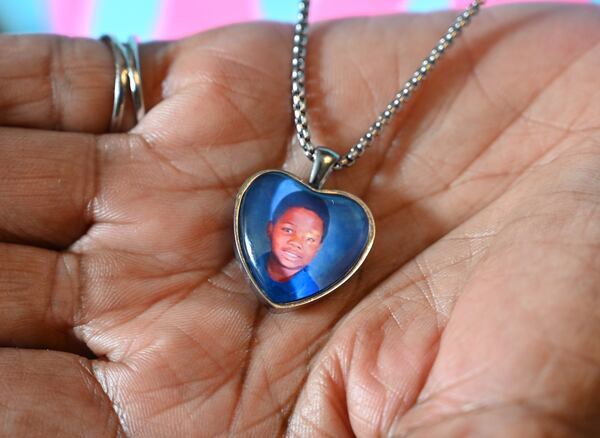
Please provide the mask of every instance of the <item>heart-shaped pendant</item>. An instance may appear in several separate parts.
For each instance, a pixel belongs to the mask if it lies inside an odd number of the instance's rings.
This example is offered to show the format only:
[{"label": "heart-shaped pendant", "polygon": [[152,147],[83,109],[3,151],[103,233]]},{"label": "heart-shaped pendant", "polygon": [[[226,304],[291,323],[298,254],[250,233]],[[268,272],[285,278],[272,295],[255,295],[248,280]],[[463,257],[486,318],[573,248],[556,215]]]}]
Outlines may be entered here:
[{"label": "heart-shaped pendant", "polygon": [[242,186],[236,199],[234,215],[234,229],[236,254],[252,285],[261,299],[276,309],[282,310],[294,308],[316,300],[327,295],[349,279],[364,261],[373,243],[375,232],[374,220],[368,207],[357,197],[344,192],[318,189],[310,186],[288,172],[277,170],[266,170],[251,176]]}]

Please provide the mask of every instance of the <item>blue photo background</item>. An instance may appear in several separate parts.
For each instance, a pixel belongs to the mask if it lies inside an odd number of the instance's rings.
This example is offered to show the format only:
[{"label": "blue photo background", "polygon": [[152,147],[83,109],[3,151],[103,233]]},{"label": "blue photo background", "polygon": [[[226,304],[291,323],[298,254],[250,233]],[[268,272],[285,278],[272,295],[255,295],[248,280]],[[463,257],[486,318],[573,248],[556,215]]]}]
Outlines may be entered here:
[{"label": "blue photo background", "polygon": [[369,234],[369,225],[368,218],[362,207],[355,201],[345,196],[315,193],[282,172],[272,171],[259,176],[247,190],[240,206],[239,221],[239,229],[241,242],[247,261],[257,278],[255,270],[260,257],[271,250],[271,243],[267,233],[267,227],[279,202],[290,193],[298,191],[308,191],[321,198],[327,205],[330,217],[329,229],[319,252],[307,269],[322,291],[337,281],[351,268],[360,256],[367,243]]}]

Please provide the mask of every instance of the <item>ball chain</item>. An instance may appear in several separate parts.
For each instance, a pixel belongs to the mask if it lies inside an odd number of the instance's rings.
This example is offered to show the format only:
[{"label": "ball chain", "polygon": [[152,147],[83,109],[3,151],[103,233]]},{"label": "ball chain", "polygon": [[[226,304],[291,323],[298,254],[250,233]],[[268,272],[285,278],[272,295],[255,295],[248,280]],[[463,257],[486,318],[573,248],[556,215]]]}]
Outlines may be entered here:
[{"label": "ball chain", "polygon": [[[484,0],[475,0],[460,14],[424,60],[403,87],[388,104],[385,109],[370,126],[367,131],[334,166],[336,170],[352,166],[381,132],[384,127],[409,99],[414,91],[422,82],[451,44],[460,34],[463,29],[477,13]],[[295,125],[298,141],[308,159],[314,160],[314,153],[316,148],[312,142],[308,125],[305,86],[306,53],[308,22],[309,0],[300,0],[299,5],[299,10],[294,31],[292,55],[292,101]]]}]

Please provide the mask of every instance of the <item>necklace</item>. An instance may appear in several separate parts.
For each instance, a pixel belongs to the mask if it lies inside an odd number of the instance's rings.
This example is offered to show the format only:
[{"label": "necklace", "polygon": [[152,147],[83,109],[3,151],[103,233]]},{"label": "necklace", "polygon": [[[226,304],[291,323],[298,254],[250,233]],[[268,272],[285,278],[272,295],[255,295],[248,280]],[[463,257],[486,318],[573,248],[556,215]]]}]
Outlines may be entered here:
[{"label": "necklace", "polygon": [[298,143],[313,164],[307,183],[284,170],[265,170],[253,175],[245,181],[237,194],[234,211],[234,231],[236,255],[251,284],[261,300],[277,310],[296,308],[324,297],[348,280],[359,268],[369,253],[375,237],[375,222],[367,205],[357,197],[341,191],[321,189],[330,172],[352,166],[371,144],[384,127],[403,106],[450,45],[477,12],[484,1],[475,0],[460,14],[399,92],[394,97],[364,135],[343,156],[326,147],[316,146],[312,143],[307,117],[305,94],[305,72],[309,0],[301,0],[293,39],[292,62],[292,104]]}]

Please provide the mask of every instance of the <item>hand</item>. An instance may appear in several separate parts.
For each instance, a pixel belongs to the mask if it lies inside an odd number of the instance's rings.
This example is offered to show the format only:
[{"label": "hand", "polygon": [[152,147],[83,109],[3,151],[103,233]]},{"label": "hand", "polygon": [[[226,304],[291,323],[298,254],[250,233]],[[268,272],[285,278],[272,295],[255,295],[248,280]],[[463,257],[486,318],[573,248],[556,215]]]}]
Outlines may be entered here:
[{"label": "hand", "polygon": [[[145,95],[151,110],[128,134],[106,134],[112,101],[113,66],[110,51],[99,42],[40,36],[0,36],[0,178],[0,346],[1,435],[270,436],[492,436],[593,435],[599,433],[600,391],[600,179],[600,11],[596,6],[544,6],[485,7],[378,141],[353,168],[334,173],[326,186],[359,195],[374,212],[378,233],[371,255],[353,280],[322,301],[298,311],[275,315],[260,305],[243,278],[232,252],[232,205],[238,186],[256,170],[282,167],[305,177],[309,164],[292,138],[289,88],[291,27],[273,24],[248,24],[212,31],[178,42],[146,45],[142,49]],[[308,102],[314,140],[342,151],[358,138],[412,72],[457,13],[350,20],[313,26],[308,51]]]}]

